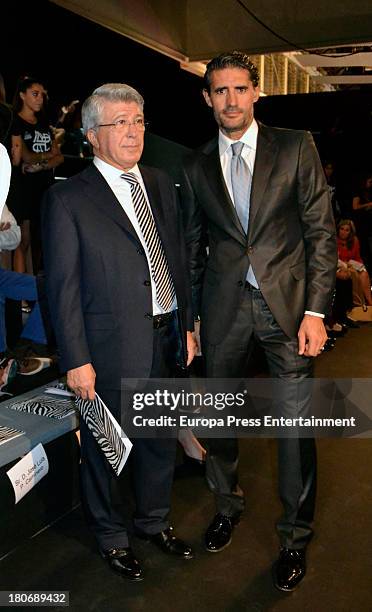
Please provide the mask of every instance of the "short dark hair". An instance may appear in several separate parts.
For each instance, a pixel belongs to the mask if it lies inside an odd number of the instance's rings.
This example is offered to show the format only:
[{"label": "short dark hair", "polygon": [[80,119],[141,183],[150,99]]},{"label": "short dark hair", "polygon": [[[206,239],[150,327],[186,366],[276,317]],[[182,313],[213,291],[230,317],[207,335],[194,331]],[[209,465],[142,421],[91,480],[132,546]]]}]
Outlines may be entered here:
[{"label": "short dark hair", "polygon": [[251,81],[254,87],[257,87],[259,83],[259,75],[257,67],[255,65],[245,53],[237,51],[233,51],[231,52],[223,53],[213,59],[207,64],[207,68],[204,77],[204,88],[210,93],[211,78],[211,74],[213,71],[228,68],[241,68],[247,70]]}]

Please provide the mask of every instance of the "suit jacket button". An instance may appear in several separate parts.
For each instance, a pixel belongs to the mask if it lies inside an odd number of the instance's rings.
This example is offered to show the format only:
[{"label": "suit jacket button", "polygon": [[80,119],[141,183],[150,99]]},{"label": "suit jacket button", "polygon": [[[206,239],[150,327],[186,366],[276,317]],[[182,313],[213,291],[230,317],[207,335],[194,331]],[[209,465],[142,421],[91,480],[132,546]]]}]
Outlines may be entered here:
[{"label": "suit jacket button", "polygon": [[241,279],[240,281],[237,282],[239,283],[237,283],[239,287],[242,287],[244,283]]},{"label": "suit jacket button", "polygon": [[150,286],[151,284],[152,283],[148,280],[145,280],[143,284],[145,285],[143,286]]},{"label": "suit jacket button", "polygon": [[252,246],[249,246],[247,250],[248,255],[249,254],[253,253],[253,249],[254,250]]}]

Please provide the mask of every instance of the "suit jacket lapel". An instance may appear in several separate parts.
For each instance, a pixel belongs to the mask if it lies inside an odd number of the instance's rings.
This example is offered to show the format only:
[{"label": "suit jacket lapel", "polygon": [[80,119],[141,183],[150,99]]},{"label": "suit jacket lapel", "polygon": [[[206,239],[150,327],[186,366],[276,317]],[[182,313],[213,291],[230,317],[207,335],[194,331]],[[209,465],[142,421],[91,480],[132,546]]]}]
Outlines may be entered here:
[{"label": "suit jacket lapel", "polygon": [[96,167],[92,164],[80,175],[85,183],[85,191],[90,199],[94,201],[95,205],[100,209],[102,213],[110,217],[116,223],[122,227],[131,239],[135,239],[139,243],[137,235],[133,226],[124,210],[106,181]]},{"label": "suit jacket lapel", "polygon": [[[101,211],[124,229],[131,239],[136,241],[140,246],[141,244],[136,232],[129,218],[106,181],[93,164],[80,174],[85,183],[85,191],[89,197]],[[144,181],[148,198],[149,199],[155,222],[163,243],[168,243],[168,236],[166,226],[166,216],[162,206],[162,200],[160,190],[156,176],[146,167],[140,166],[141,175]]]},{"label": "suit jacket lapel", "polygon": [[179,262],[174,257],[174,237],[169,230],[169,222],[167,216],[167,208],[170,204],[169,199],[171,197],[168,192],[162,195],[162,184],[161,175],[152,169],[145,166],[140,165],[140,169],[155,222],[164,250],[173,279],[177,277]]},{"label": "suit jacket lapel", "polygon": [[216,145],[210,153],[206,155],[202,163],[203,169],[207,178],[210,187],[216,196],[216,200],[221,208],[227,222],[226,229],[230,230],[235,239],[246,244],[246,235],[242,227],[234,206],[229,194],[222,172],[218,147],[218,140],[216,140]]},{"label": "suit jacket lapel", "polygon": [[165,201],[161,194],[161,191],[156,174],[145,166],[140,165],[140,171],[145,185],[146,191],[153,215],[162,243],[168,244],[168,235],[166,217],[164,206]]},{"label": "suit jacket lapel", "polygon": [[262,205],[264,193],[270,177],[277,156],[278,148],[276,141],[273,138],[270,129],[260,124],[258,133],[256,154],[252,182],[250,202],[249,227],[249,235],[254,225],[255,218],[260,207]]},{"label": "suit jacket lapel", "polygon": [[144,166],[140,165],[139,167],[145,185],[146,191],[151,207],[155,220],[158,226],[160,222],[164,222],[164,213],[162,205],[162,200],[159,186],[156,175],[148,168]]}]

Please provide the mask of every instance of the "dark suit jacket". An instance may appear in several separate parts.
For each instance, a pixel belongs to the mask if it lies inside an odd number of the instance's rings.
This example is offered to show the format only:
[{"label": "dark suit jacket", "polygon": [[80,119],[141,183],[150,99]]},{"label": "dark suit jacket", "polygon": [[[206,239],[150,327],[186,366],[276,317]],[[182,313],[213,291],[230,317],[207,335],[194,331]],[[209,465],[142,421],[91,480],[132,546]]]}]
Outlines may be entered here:
[{"label": "dark suit jacket", "polygon": [[[130,221],[105,180],[95,166],[91,165],[81,173],[51,188],[47,193],[43,206],[43,241],[48,299],[61,359],[60,365],[63,371],[91,362],[96,371],[98,388],[120,389],[120,377],[148,377],[151,370],[153,349],[152,297],[149,268],[142,246]],[[190,295],[177,194],[168,176],[162,171],[147,167],[140,167],[155,219],[175,285],[180,315],[184,329],[193,329]]]},{"label": "dark suit jacket", "polygon": [[[202,334],[209,343],[218,344],[228,332],[243,292],[248,268],[251,263],[263,295],[276,321],[288,336],[295,337],[305,309],[325,314],[329,306],[335,279],[337,256],[334,224],[326,181],[312,137],[308,132],[267,127],[259,123],[259,129],[251,195],[248,238],[243,231],[224,181],[220,163],[217,137],[185,162],[181,195],[191,267],[191,278],[193,289],[194,314],[200,314]],[[202,236],[205,220],[208,231],[209,257],[205,257]]]}]

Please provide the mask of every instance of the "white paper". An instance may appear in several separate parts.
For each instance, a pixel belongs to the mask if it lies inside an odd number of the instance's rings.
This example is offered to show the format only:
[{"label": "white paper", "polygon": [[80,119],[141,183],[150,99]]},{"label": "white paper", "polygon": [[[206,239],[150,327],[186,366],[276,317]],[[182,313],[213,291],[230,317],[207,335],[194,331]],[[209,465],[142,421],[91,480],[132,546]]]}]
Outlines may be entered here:
[{"label": "white paper", "polygon": [[47,456],[44,449],[43,445],[40,443],[35,447],[7,472],[7,474],[12,484],[15,494],[15,503],[19,502],[49,471],[49,465]]}]

